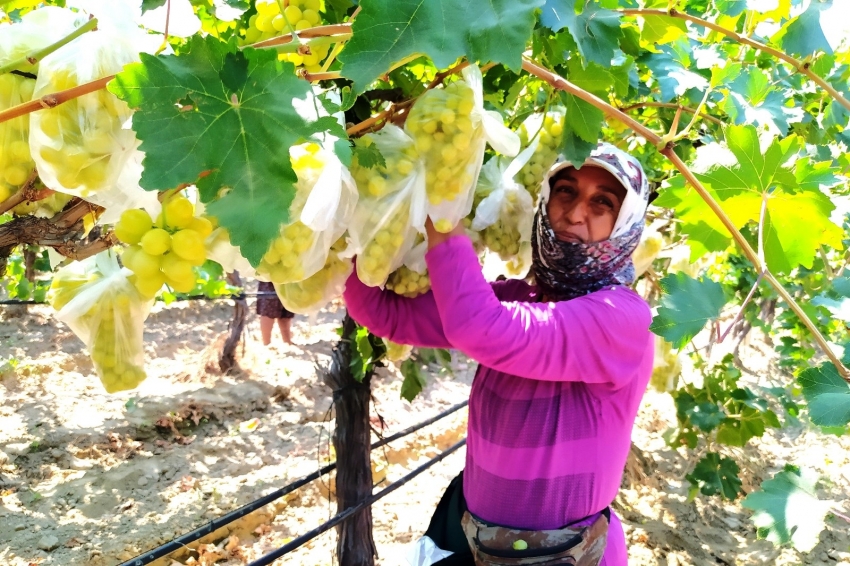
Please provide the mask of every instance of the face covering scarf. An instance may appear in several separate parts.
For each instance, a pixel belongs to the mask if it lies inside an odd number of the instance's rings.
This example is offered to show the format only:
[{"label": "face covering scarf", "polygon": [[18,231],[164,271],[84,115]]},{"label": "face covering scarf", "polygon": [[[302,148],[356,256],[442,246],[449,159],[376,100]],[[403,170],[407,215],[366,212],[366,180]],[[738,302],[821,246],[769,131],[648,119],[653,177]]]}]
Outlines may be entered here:
[{"label": "face covering scarf", "polygon": [[600,143],[583,165],[602,167],[614,175],[627,191],[611,236],[607,240],[591,243],[568,242],[559,240],[552,229],[547,213],[550,178],[560,170],[571,165],[560,157],[544,179],[539,207],[535,215],[532,233],[532,271],[538,287],[546,299],[552,301],[562,301],[585,295],[611,285],[629,285],[635,280],[635,274],[631,256],[640,240],[644,225],[649,193],[649,187],[643,170],[635,158],[607,143]]}]

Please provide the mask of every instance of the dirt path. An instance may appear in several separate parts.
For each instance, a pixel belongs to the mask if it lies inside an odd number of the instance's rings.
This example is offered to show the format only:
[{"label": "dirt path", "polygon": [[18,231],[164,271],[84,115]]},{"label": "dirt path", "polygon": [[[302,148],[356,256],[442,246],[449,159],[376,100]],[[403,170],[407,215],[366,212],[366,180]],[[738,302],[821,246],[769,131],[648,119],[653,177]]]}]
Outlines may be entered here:
[{"label": "dirt path", "polygon": [[[145,325],[149,379],[136,391],[108,396],[94,377],[82,344],[43,307],[32,307],[27,315],[0,321],[0,420],[0,565],[113,565],[175,537],[313,471],[328,461],[330,393],[318,377],[328,360],[342,312],[334,307],[312,320],[298,316],[294,325],[294,345],[261,346],[256,316],[250,317],[240,362],[244,375],[227,378],[207,371],[226,330],[232,307],[223,302],[158,306]],[[628,472],[616,507],[624,521],[633,565],[720,564],[850,564],[848,525],[832,518],[814,551],[806,556],[757,540],[747,512],[736,503],[710,499],[687,500],[689,463],[680,452],[667,448],[661,434],[676,421],[670,396],[648,392],[633,437],[645,460]],[[211,537],[211,544],[157,563],[240,565],[315,527],[337,511],[328,499],[327,482],[317,481]],[[850,490],[850,438],[822,437],[804,423],[776,435],[770,433],[740,453],[746,488],[751,488],[789,462],[813,467],[824,478],[821,496],[846,504]],[[375,534],[381,565],[402,565],[410,543],[423,532],[445,485],[463,468],[463,449],[374,506]],[[400,379],[394,368],[380,370],[373,383],[375,404],[390,434],[436,414],[468,397],[473,367],[459,359],[454,375],[431,375],[426,390],[411,404],[399,398]],[[374,477],[394,481],[465,436],[466,410],[461,411],[373,454]],[[335,535],[328,532],[277,563],[332,565]],[[753,359],[770,355],[751,348]]]}]

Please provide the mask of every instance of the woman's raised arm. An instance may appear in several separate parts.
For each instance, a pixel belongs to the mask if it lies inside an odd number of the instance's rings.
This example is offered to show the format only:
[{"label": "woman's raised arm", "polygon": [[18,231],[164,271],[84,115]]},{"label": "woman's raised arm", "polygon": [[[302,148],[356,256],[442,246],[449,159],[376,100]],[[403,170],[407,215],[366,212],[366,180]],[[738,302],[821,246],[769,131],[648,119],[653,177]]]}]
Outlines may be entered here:
[{"label": "woman's raised arm", "polygon": [[370,330],[375,335],[386,338],[398,343],[421,347],[444,348],[451,347],[443,332],[442,325],[433,296],[430,292],[412,299],[400,296],[392,292],[365,285],[358,278],[355,271],[347,281],[343,296],[349,313],[353,319]]},{"label": "woman's raised arm", "polygon": [[445,337],[457,349],[488,367],[517,376],[548,381],[580,381],[592,383],[608,383],[616,387],[625,385],[652,349],[649,328],[651,313],[645,302],[628,288],[616,287],[567,301],[535,303],[500,301],[484,278],[470,240],[464,236],[454,236],[432,248],[426,256],[432,284],[432,293],[440,316]]}]

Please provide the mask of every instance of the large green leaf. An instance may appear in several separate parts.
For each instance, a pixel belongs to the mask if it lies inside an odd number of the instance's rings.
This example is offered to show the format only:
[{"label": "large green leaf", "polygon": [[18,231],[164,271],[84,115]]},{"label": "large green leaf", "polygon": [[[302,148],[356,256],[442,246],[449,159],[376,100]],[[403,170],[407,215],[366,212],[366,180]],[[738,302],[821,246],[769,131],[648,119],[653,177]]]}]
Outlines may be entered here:
[{"label": "large green leaf", "polygon": [[694,279],[681,272],[666,275],[660,283],[664,291],[658,313],[653,319],[650,330],[661,336],[677,348],[682,348],[704,327],[707,321],[716,319],[727,300],[721,285],[707,278]]},{"label": "large green leaf", "polygon": [[410,402],[420,393],[427,384],[426,377],[422,374],[416,361],[409,359],[404,361],[401,365],[400,371],[403,377],[403,381],[401,387],[401,397]]},{"label": "large green leaf", "polygon": [[670,101],[685,94],[689,89],[696,89],[703,91],[708,87],[709,81],[701,75],[689,70],[688,61],[684,61],[669,45],[661,46],[662,52],[645,55],[641,60],[653,73],[653,79],[657,82],[661,92],[660,100],[664,102]]},{"label": "large green leaf", "polygon": [[795,548],[804,552],[810,551],[818,542],[819,534],[825,528],[824,519],[833,505],[833,501],[819,500],[816,495],[817,476],[813,472],[786,465],[785,470],[776,474],[773,478],[762,483],[761,487],[762,491],[751,493],[742,502],[743,507],[753,510],[753,521],[757,528],[759,538],[764,538],[778,545],[792,543]]},{"label": "large green leaf", "polygon": [[[695,261],[707,253],[725,250],[731,242],[731,235],[717,215],[713,213],[701,196],[686,182],[683,176],[679,175],[669,180],[660,192],[660,196],[654,201],[654,205],[673,209],[677,218],[681,223],[682,230],[688,237],[688,241],[691,251],[690,261]],[[706,188],[715,200],[720,200],[716,193],[711,187]]]},{"label": "large green leaf", "polygon": [[765,71],[755,68],[746,68],[737,78],[720,89],[727,94],[719,105],[722,110],[727,113],[735,124],[754,124],[767,127],[777,134],[785,135],[788,131],[790,121],[799,120],[799,112],[792,106],[787,106],[788,96],[771,85],[771,79]]},{"label": "large green leaf", "polygon": [[566,28],[577,44],[579,52],[584,62],[594,62],[605,66],[609,66],[619,46],[619,41],[622,34],[619,14],[600,6],[596,3],[585,3],[584,9],[580,14],[576,13],[573,2],[561,0],[546,0],[540,19],[542,24],[556,32]]},{"label": "large green leaf", "polygon": [[438,68],[448,67],[459,57],[465,56],[472,61],[502,63],[517,73],[522,65],[521,57],[531,36],[535,21],[534,11],[543,6],[544,0],[493,0],[489,2],[469,4],[450,0],[363,0],[360,4],[362,10],[352,25],[353,36],[341,54],[342,74],[353,81],[355,93],[362,93],[373,80],[389,70],[393,64],[411,55],[420,54],[429,56]]},{"label": "large green leaf", "polygon": [[845,426],[850,423],[850,385],[842,379],[834,365],[826,363],[819,366],[807,369],[800,374],[798,380],[808,405],[810,416],[813,422],[820,426]]},{"label": "large green leaf", "polygon": [[574,133],[581,139],[587,142],[596,143],[600,136],[601,125],[604,118],[602,111],[574,95],[563,93],[562,100],[566,108],[566,114],[564,131]]},{"label": "large green leaf", "polygon": [[739,468],[735,461],[727,457],[721,457],[718,453],[708,452],[697,464],[692,472],[685,477],[689,482],[699,487],[700,492],[706,495],[720,494],[727,499],[735,499],[741,491],[742,482],[738,476]]},{"label": "large green leaf", "polygon": [[791,54],[802,56],[810,56],[819,50],[831,55],[833,51],[824,34],[821,24],[821,12],[831,6],[831,2],[823,3],[812,1],[804,12],[791,20],[783,26],[773,39],[778,42],[785,51]]},{"label": "large green leaf", "polygon": [[296,177],[288,159],[288,148],[329,126],[328,122],[305,118],[299,106],[309,100],[310,85],[294,76],[292,64],[279,62],[274,52],[247,49],[239,53],[234,47],[211,37],[194,36],[181,56],[166,55],[155,57],[142,53],[140,63],[127,66],[110,84],[110,90],[134,108],[133,127],[146,154],[141,183],[146,190],[167,190],[185,183],[196,183],[208,210],[230,232],[232,241],[255,266],[278,233],[280,224],[288,219],[288,209],[294,195]]},{"label": "large green leaf", "polygon": [[641,32],[641,39],[649,44],[655,44],[659,45],[669,43],[678,39],[687,33],[687,27],[684,20],[667,16],[648,15],[643,17],[643,26]]}]

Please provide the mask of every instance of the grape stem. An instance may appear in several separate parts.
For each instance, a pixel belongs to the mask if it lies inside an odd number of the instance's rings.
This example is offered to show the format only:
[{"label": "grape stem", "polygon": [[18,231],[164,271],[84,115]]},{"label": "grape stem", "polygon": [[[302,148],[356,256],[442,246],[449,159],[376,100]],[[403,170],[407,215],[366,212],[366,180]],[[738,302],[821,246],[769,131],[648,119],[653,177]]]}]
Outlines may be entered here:
[{"label": "grape stem", "polygon": [[0,123],[25,115],[38,110],[53,108],[68,101],[102,89],[106,87],[107,83],[113,79],[116,75],[111,75],[86,83],[76,86],[72,88],[54,93],[47,94],[43,96],[7,109],[0,112]]},{"label": "grape stem", "polygon": [[8,73],[17,69],[20,67],[33,66],[37,64],[46,56],[54,52],[83,34],[96,29],[98,22],[97,18],[92,18],[87,22],[80,26],[66,36],[51,44],[0,67],[0,74]]},{"label": "grape stem", "polygon": [[850,383],[850,373],[833,351],[825,337],[793,297],[767,268],[764,262],[750,245],[720,205],[710,194],[676,153],[671,142],[659,148],[660,137],[645,126],[591,93],[586,91],[524,56],[522,68],[559,89],[570,93],[603,111],[608,117],[613,118],[625,124],[659,149],[662,154],[669,159],[722,222],[742,251],[755,268],[768,282],[807,328],[822,351],[836,368],[844,380]]},{"label": "grape stem", "polygon": [[650,107],[674,109],[682,108],[682,110],[689,113],[711,122],[719,126],[724,126],[722,120],[690,107],[684,106],[674,103],[666,103],[660,102],[649,101],[645,102],[641,102],[618,108],[624,112],[644,107]]},{"label": "grape stem", "polygon": [[850,101],[842,95],[824,79],[811,70],[811,62],[799,60],[781,51],[709,21],[677,10],[673,7],[669,10],[638,8],[636,9],[622,9],[618,10],[621,14],[631,16],[663,16],[682,19],[712,30],[728,37],[738,42],[769,54],[787,63],[824,89],[837,101],[850,111]]},{"label": "grape stem", "polygon": [[306,39],[333,36],[339,41],[350,39],[352,36],[350,24],[344,23],[316,27],[303,30],[293,33],[289,33],[252,44],[243,46],[241,48],[251,47],[259,49],[274,47],[290,43],[294,40]]}]

